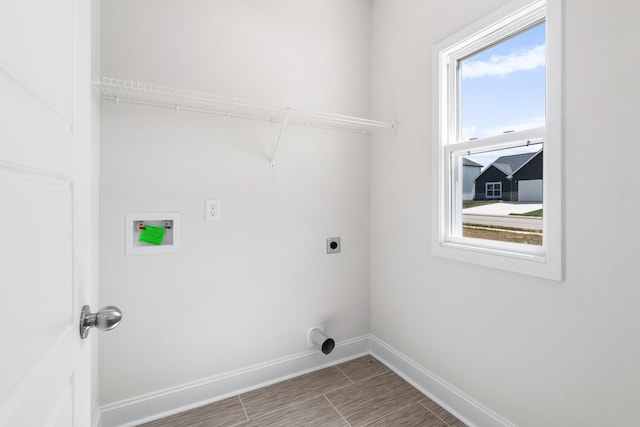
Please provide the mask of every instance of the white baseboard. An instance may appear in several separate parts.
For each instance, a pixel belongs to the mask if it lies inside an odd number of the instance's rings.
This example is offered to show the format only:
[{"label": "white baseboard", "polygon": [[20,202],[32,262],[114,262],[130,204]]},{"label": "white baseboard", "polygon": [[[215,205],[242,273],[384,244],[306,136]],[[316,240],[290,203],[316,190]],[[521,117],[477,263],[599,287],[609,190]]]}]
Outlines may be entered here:
[{"label": "white baseboard", "polygon": [[469,397],[412,360],[373,335],[370,335],[370,344],[371,354],[430,398],[465,423],[473,427],[515,427],[515,425]]},{"label": "white baseboard", "polygon": [[339,343],[330,355],[325,355],[317,351],[306,352],[247,368],[223,374],[175,387],[103,406],[99,423],[100,427],[130,427],[220,400],[290,378],[350,360],[370,353],[426,395],[470,426],[485,427],[515,427],[515,425],[467,396],[373,335],[367,335]]},{"label": "white baseboard", "polygon": [[220,400],[290,378],[340,363],[369,353],[369,336],[367,335],[338,343],[330,355],[325,355],[318,351],[309,351],[262,364],[212,377],[179,386],[110,404],[101,407],[101,427],[130,427]]}]

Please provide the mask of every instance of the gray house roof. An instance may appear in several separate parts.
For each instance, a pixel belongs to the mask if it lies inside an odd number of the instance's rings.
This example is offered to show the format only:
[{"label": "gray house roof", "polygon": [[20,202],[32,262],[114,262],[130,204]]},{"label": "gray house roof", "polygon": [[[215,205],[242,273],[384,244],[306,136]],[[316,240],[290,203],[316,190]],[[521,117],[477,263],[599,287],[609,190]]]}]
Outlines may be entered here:
[{"label": "gray house roof", "polygon": [[494,166],[503,172],[508,176],[517,170],[523,165],[527,162],[538,153],[525,153],[521,154],[505,156],[500,157],[493,162],[491,166]]},{"label": "gray house roof", "polygon": [[514,175],[528,163],[530,162],[537,156],[543,152],[543,149],[538,150],[540,151],[535,152],[532,156],[516,169],[508,176],[509,179],[513,178]]},{"label": "gray house roof", "polygon": [[465,157],[463,157],[463,166],[469,166],[478,167],[482,167],[482,165],[471,160]]},{"label": "gray house roof", "polygon": [[485,169],[476,179],[483,175],[485,171],[489,170],[493,166],[505,174],[505,176],[510,178],[514,173],[543,151],[542,149],[536,152],[502,156],[498,158],[488,166]]}]

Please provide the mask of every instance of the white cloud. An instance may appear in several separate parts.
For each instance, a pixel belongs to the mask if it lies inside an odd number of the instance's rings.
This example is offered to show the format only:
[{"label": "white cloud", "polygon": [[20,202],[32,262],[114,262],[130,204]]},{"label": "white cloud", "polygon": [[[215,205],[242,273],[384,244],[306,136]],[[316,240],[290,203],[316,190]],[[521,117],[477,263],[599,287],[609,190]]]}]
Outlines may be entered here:
[{"label": "white cloud", "polygon": [[545,45],[543,44],[524,51],[517,51],[508,55],[492,55],[488,61],[473,61],[463,62],[462,67],[462,79],[489,76],[502,76],[519,71],[531,70],[545,66]]}]

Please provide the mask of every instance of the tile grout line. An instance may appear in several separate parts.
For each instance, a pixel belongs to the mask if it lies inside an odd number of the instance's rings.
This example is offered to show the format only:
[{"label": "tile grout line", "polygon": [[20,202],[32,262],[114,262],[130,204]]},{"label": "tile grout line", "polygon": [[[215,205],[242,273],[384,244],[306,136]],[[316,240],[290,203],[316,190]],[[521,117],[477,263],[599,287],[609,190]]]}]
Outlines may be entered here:
[{"label": "tile grout line", "polygon": [[379,373],[372,375],[368,376],[357,381],[352,380],[352,379],[345,374],[345,376],[351,383],[340,386],[336,386],[338,387],[326,391],[322,393],[324,394],[331,393],[335,391],[341,390],[347,387],[349,387],[360,382],[381,376],[387,374],[392,371],[388,371],[386,372]]},{"label": "tile grout line", "polygon": [[[289,408],[297,404],[305,402],[315,398],[321,397],[325,393],[329,393],[352,385],[353,381],[340,370],[338,369],[339,372],[342,373],[346,380],[351,382],[348,384],[337,386],[332,386],[328,390],[322,391],[318,390],[317,393],[306,398],[301,400],[292,400],[288,401],[280,406],[274,408],[250,417],[242,401],[243,405],[242,405],[248,420],[254,420],[262,418],[264,416],[270,415],[280,410],[284,409]],[[325,369],[337,368],[337,366],[331,366]],[[303,376],[291,378],[293,379],[303,377]],[[264,389],[271,386],[267,386],[262,389]],[[236,395],[239,397],[241,395]]]},{"label": "tile grout line", "polygon": [[[320,393],[301,400],[291,401],[283,405],[276,408],[260,414],[252,418],[247,415],[247,421],[251,421],[258,420],[263,417],[271,415],[281,410],[290,408],[296,405],[301,404],[320,397],[325,397],[324,393]],[[347,386],[342,386],[345,387]]]},{"label": "tile grout line", "polygon": [[322,395],[331,406],[338,414],[344,421],[347,425],[349,427],[351,427],[351,425],[343,415],[335,406],[324,393],[323,395]]},{"label": "tile grout line", "polygon": [[339,370],[351,383],[352,384],[354,384],[356,382],[348,376],[338,365],[335,365],[335,368]]},{"label": "tile grout line", "polygon": [[420,405],[432,414],[437,418],[443,422],[446,426],[450,426],[450,424],[448,423],[437,414],[429,408],[423,404],[422,405],[421,401],[418,401],[419,406]]},{"label": "tile grout line", "polygon": [[374,378],[381,377],[379,376],[385,375],[391,373],[395,374],[393,371],[389,370],[387,371],[381,372],[374,374],[371,375],[361,379],[360,381],[368,380]]},{"label": "tile grout line", "polygon": [[247,412],[243,402],[240,394],[238,394],[237,397],[240,403],[245,416],[247,420],[245,421],[249,421],[250,419]]},{"label": "tile grout line", "polygon": [[[351,383],[340,386],[331,389],[317,395],[312,396],[305,399],[288,403],[270,411],[265,412],[253,418],[249,417],[248,413],[239,395],[237,397],[239,398],[248,421],[257,420],[265,416],[270,415],[282,409],[294,406],[295,405],[321,396],[325,398],[334,409],[347,424],[350,427],[352,426],[327,397],[326,394],[354,385],[357,382],[350,378],[339,366],[335,365],[331,367],[336,369]],[[360,381],[377,377],[388,373],[391,371],[386,371],[362,378]]]}]

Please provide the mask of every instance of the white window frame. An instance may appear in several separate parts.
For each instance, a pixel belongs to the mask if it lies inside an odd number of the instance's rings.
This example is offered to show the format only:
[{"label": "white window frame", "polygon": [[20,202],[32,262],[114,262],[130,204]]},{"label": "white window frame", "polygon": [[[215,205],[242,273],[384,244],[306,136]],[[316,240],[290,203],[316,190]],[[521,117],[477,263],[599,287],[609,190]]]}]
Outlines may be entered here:
[{"label": "white window frame", "polygon": [[[515,0],[433,46],[432,51],[432,198],[432,255],[557,280],[563,280],[563,169],[563,139],[564,135],[562,119],[563,104],[562,71],[562,0]],[[542,20],[546,21],[546,124],[541,127],[468,141],[458,141],[459,128],[455,115],[459,112],[455,65],[457,61],[504,39]],[[508,148],[529,143],[539,143],[544,141],[543,175],[543,244],[538,246],[461,237],[462,182],[461,157],[468,154]]]},{"label": "white window frame", "polygon": [[[502,182],[486,182],[485,185],[485,197],[488,199],[501,199],[502,197]],[[489,190],[489,186],[491,186],[492,187],[491,192],[492,192],[492,196],[490,197],[488,196]],[[496,185],[498,186],[499,196],[495,196],[496,190]]]}]

